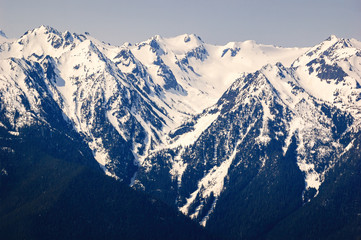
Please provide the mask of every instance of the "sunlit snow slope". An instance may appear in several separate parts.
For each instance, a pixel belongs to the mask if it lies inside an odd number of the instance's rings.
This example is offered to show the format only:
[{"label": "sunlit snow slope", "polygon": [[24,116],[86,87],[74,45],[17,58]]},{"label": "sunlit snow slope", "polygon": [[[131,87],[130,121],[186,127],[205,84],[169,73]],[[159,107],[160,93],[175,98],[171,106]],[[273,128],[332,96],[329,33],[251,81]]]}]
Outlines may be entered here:
[{"label": "sunlit snow slope", "polygon": [[[216,222],[211,216],[217,216],[218,206],[224,204],[222,196],[241,194],[249,188],[261,189],[257,184],[267,179],[268,183],[281,184],[288,169],[294,169],[296,178],[288,181],[302,187],[292,196],[305,204],[317,196],[328,173],[338,162],[338,157],[353,148],[352,137],[359,131],[361,107],[361,43],[354,39],[340,39],[334,36],[311,48],[287,48],[258,44],[253,41],[231,42],[223,46],[208,44],[195,34],[186,34],[171,38],[156,36],[134,45],[127,43],[121,46],[113,46],[100,41],[89,35],[58,31],[50,27],[42,26],[26,33],[17,40],[9,39],[0,31],[0,126],[16,136],[27,127],[46,126],[54,130],[71,129],[81,135],[98,162],[107,174],[131,184],[134,188],[141,189],[177,207],[203,225]],[[282,179],[276,182],[270,176]],[[245,204],[248,198],[242,195],[243,199]]]},{"label": "sunlit snow slope", "polygon": [[[264,64],[284,61],[287,65],[308,49],[284,48],[256,44],[252,41],[230,43],[225,46],[216,46],[204,43],[200,38],[194,35],[183,35],[173,38],[164,38],[156,36],[146,41],[134,45],[126,44],[120,47],[108,45],[93,38],[87,34],[72,34],[68,32],[61,33],[51,27],[41,27],[28,32],[19,39],[2,43],[0,57],[3,65],[2,72],[4,84],[17,84],[11,91],[19,91],[15,94],[5,91],[9,96],[4,98],[3,102],[22,94],[29,99],[36,98],[38,93],[24,83],[25,76],[21,76],[29,65],[37,65],[47,86],[46,92],[50,95],[63,111],[65,117],[71,121],[75,129],[89,138],[89,145],[99,163],[104,166],[111,161],[108,148],[104,146],[103,139],[94,134],[98,117],[97,106],[104,110],[105,117],[104,121],[108,122],[124,140],[132,144],[132,150],[139,164],[149,151],[159,145],[168,145],[165,135],[189,117],[214,104],[235,79],[246,72],[253,72]],[[5,114],[15,114],[15,110],[24,114],[11,126],[18,127],[29,121],[22,120],[29,112],[15,107],[20,100],[13,99]],[[37,112],[40,108],[35,99],[30,101],[30,107]],[[16,68],[22,68],[16,76],[9,78]]]}]

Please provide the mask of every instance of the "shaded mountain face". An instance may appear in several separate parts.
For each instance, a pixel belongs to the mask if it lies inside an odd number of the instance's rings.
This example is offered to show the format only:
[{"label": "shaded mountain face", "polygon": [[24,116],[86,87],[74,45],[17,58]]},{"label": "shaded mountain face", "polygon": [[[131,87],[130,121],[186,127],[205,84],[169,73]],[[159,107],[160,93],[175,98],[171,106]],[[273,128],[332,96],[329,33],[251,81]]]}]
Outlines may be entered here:
[{"label": "shaded mountain face", "polygon": [[360,217],[360,212],[361,208],[360,201],[360,161],[361,157],[360,152],[360,135],[359,133],[354,136],[351,145],[343,153],[339,155],[337,164],[327,172],[324,183],[320,186],[319,195],[315,198],[283,219],[269,232],[263,235],[262,238],[269,239],[286,239],[291,237],[291,239],[357,239],[361,236]]},{"label": "shaded mountain face", "polygon": [[[326,186],[334,178],[343,178],[343,171],[351,167],[343,157],[348,151],[356,151],[354,141],[359,132],[361,102],[361,43],[353,39],[339,39],[334,36],[311,48],[283,48],[258,44],[252,41],[228,43],[224,46],[216,46],[205,43],[197,35],[183,35],[173,38],[154,37],[134,45],[128,44],[118,47],[100,42],[87,34],[62,33],[52,28],[43,26],[27,33],[18,40],[0,43],[0,94],[1,128],[14,135],[21,134],[24,130],[42,125],[66,134],[76,134],[106,174],[149,194],[175,207],[211,231],[231,239],[276,237],[285,221],[292,222],[288,227],[296,232],[298,215],[319,210],[318,199],[333,193]],[[356,195],[350,195],[351,201],[359,201]],[[348,229],[340,229],[340,237]],[[309,217],[320,222],[322,218]]]},{"label": "shaded mountain face", "polygon": [[213,239],[202,228],[172,208],[157,200],[135,191],[125,184],[105,175],[103,171],[93,157],[90,150],[76,133],[71,136],[53,129],[49,131],[46,126],[38,125],[36,131],[34,127],[23,129],[22,133],[16,136],[1,129],[0,134],[0,167],[1,171],[0,178],[0,239],[7,239],[151,239],[166,239],[170,237],[174,239]]}]

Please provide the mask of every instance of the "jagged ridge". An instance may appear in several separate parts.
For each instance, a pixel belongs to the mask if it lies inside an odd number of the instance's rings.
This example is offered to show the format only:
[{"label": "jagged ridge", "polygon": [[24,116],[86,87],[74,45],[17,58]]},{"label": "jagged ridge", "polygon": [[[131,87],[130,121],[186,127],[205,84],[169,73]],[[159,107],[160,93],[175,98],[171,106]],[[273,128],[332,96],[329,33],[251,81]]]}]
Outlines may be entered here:
[{"label": "jagged ridge", "polygon": [[333,36],[313,48],[282,48],[258,44],[252,41],[216,46],[205,43],[197,35],[183,35],[173,38],[154,37],[134,45],[128,44],[118,47],[103,43],[86,34],[62,33],[50,27],[42,26],[23,35],[20,39],[1,43],[0,50],[1,126],[16,134],[25,127],[41,123],[60,130],[66,125],[71,127],[82,136],[98,162],[109,175],[132,184],[135,188],[144,190],[177,207],[205,226],[208,221],[216,225],[219,203],[221,210],[229,194],[239,191],[243,197],[263,179],[271,182],[284,176],[288,166],[295,174],[295,178],[289,177],[299,187],[289,196],[295,209],[310,201],[319,194],[319,190],[328,173],[338,162],[337,156],[350,146],[353,135],[359,131],[360,121],[361,77],[361,43],[353,39],[339,39]]}]

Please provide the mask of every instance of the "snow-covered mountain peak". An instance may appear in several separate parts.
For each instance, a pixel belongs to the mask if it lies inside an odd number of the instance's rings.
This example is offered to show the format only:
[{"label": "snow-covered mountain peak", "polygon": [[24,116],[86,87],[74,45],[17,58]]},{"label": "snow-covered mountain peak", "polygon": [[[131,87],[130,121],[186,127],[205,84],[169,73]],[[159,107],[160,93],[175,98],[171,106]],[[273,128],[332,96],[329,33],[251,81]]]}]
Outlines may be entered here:
[{"label": "snow-covered mountain peak", "polygon": [[324,41],[337,41],[338,39],[339,38],[335,35],[331,35]]},{"label": "snow-covered mountain peak", "polygon": [[258,45],[257,44],[255,40],[247,40],[243,42],[243,45],[250,46]]},{"label": "snow-covered mountain peak", "polygon": [[6,34],[3,32],[4,31],[0,29],[0,37],[7,38]]},{"label": "snow-covered mountain peak", "polygon": [[360,49],[361,49],[361,41],[360,41],[356,39],[353,38],[349,39],[349,40],[353,47]]},{"label": "snow-covered mountain peak", "polygon": [[0,43],[0,117],[0,123],[13,130],[40,122],[63,131],[64,126],[80,133],[102,168],[109,174],[128,181],[132,179],[133,185],[151,193],[157,192],[161,199],[166,191],[166,200],[204,225],[222,200],[219,196],[233,187],[240,177],[244,177],[242,185],[255,181],[265,173],[270,176],[279,170],[288,172],[291,163],[300,176],[298,198],[306,201],[314,197],[323,181],[325,172],[335,164],[336,156],[344,145],[338,139],[353,126],[360,126],[361,112],[361,43],[353,39],[342,39],[333,36],[312,48],[285,48],[257,43],[251,40],[242,42],[230,42],[222,46],[204,43],[196,34],[185,34],[170,38],[157,35],[134,45],[111,46],[89,35],[58,31],[48,26],[42,26],[26,33],[18,40]]},{"label": "snow-covered mountain peak", "polygon": [[155,35],[154,36],[150,38],[150,40],[154,40],[159,41],[163,39],[163,37],[161,35],[157,34]]},{"label": "snow-covered mountain peak", "polygon": [[46,34],[51,33],[59,35],[61,35],[61,32],[60,32],[56,29],[50,26],[45,25],[41,25],[41,26],[32,30],[32,32],[38,33],[42,33]]},{"label": "snow-covered mountain peak", "polygon": [[332,34],[331,36],[319,44],[313,47],[306,52],[295,61],[291,66],[296,67],[303,65],[305,65],[312,61],[312,60],[322,58],[329,62],[335,60],[342,60],[351,56],[355,56],[356,52],[360,51],[361,44],[357,40],[351,39],[338,38]]},{"label": "snow-covered mountain peak", "polygon": [[44,41],[48,42],[55,48],[59,48],[62,44],[64,40],[72,40],[72,34],[71,34],[67,31],[63,33],[54,28],[47,26],[43,25],[39,27],[25,33],[20,39],[24,39],[24,41],[33,41],[35,40],[40,41]]},{"label": "snow-covered mountain peak", "polygon": [[133,44],[129,42],[126,42],[122,44],[121,47],[127,48],[132,46]]},{"label": "snow-covered mountain peak", "polygon": [[177,56],[184,55],[189,52],[203,45],[204,43],[201,38],[193,34],[185,34],[174,37],[166,38],[159,35],[156,35],[143,42],[135,44],[139,50],[145,46],[150,46],[150,50],[158,55],[161,55],[171,53]]},{"label": "snow-covered mountain peak", "polygon": [[43,59],[47,55],[54,57],[60,57],[64,53],[74,48],[78,44],[88,38],[83,35],[73,34],[67,31],[63,33],[51,27],[43,25],[27,32],[17,40],[9,42],[8,40],[8,45],[5,49],[1,55],[1,58],[15,57],[18,58],[24,58],[35,61]]},{"label": "snow-covered mountain peak", "polygon": [[[168,141],[167,137],[169,133],[175,135],[179,127],[192,116],[198,115],[207,108],[215,105],[228,88],[230,93],[240,95],[222,107],[225,112],[230,105],[236,111],[239,106],[247,106],[253,101],[260,100],[258,106],[263,108],[268,117],[273,118],[267,111],[273,104],[271,96],[276,95],[275,101],[283,101],[292,111],[304,96],[298,89],[305,89],[310,95],[333,101],[335,91],[345,84],[350,91],[342,91],[343,101],[348,99],[347,94],[356,99],[358,93],[354,91],[357,85],[354,80],[360,72],[347,70],[350,66],[341,64],[341,57],[333,58],[329,56],[353,56],[357,50],[358,41],[344,42],[340,39],[325,41],[319,47],[313,48],[313,55],[303,54],[310,48],[285,48],[259,44],[251,40],[243,42],[231,42],[223,46],[219,46],[205,43],[196,34],[185,34],[170,38],[157,35],[135,45],[125,44],[120,47],[106,44],[87,34],[80,35],[66,31],[62,32],[47,26],[42,26],[26,33],[19,40],[0,46],[5,50],[0,53],[0,59],[24,59],[23,65],[32,64],[37,67],[37,75],[44,77],[44,84],[49,86],[48,91],[67,118],[71,120],[75,129],[89,137],[91,149],[99,151],[95,157],[104,166],[110,158],[105,151],[100,135],[91,131],[99,130],[98,117],[104,121],[125,140],[132,144],[132,151],[140,162],[151,152],[169,145],[190,144],[189,139],[194,140],[217,118],[221,111],[211,111],[204,113],[196,124],[201,130],[178,141]],[[328,82],[331,75],[326,74],[336,71],[341,81],[334,79],[337,84],[328,90],[321,97],[317,92],[317,88]],[[299,55],[304,63],[300,72],[289,66]],[[26,85],[21,91],[32,93]],[[319,57],[320,62],[311,62],[315,57]],[[6,64],[6,69],[11,69],[10,63]],[[240,79],[237,84],[233,84],[236,79]],[[306,82],[296,80],[295,76]],[[247,90],[239,92],[243,87]],[[33,106],[37,107],[35,99]]]},{"label": "snow-covered mountain peak", "polygon": [[191,42],[193,41],[197,41],[201,43],[204,43],[202,39],[198,36],[195,34],[185,34],[180,36],[184,36],[184,39],[183,39],[185,43]]},{"label": "snow-covered mountain peak", "polygon": [[293,74],[302,88],[311,95],[317,98],[337,106],[341,109],[350,113],[356,118],[360,118],[361,106],[361,92],[360,88],[361,84],[361,53],[360,44],[357,40],[338,38],[333,35],[312,48],[301,56],[292,64]]},{"label": "snow-covered mountain peak", "polygon": [[158,42],[163,40],[163,37],[161,35],[157,34],[153,36],[148,38],[147,40],[136,43],[133,45],[139,46],[148,45],[153,41],[154,41]]},{"label": "snow-covered mountain peak", "polygon": [[178,36],[169,38],[164,38],[164,44],[168,46],[171,49],[175,50],[181,48],[187,48],[183,50],[186,51],[197,47],[204,44],[204,43],[200,37],[194,34],[183,34]]},{"label": "snow-covered mountain peak", "polygon": [[4,32],[0,29],[0,44],[8,42],[9,42],[13,41],[9,39],[8,38]]}]

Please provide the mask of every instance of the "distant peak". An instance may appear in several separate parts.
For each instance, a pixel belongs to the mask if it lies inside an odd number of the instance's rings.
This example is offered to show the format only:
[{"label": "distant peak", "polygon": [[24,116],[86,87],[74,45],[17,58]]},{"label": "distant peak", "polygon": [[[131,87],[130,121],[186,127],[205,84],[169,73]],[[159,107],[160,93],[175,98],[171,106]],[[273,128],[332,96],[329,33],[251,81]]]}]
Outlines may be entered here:
[{"label": "distant peak", "polygon": [[37,29],[42,30],[43,30],[51,32],[59,32],[57,30],[52,27],[46,25],[42,25]]},{"label": "distant peak", "polygon": [[251,45],[256,45],[257,44],[255,40],[247,40],[243,42],[244,44]]},{"label": "distant peak", "polygon": [[124,42],[126,43],[123,43],[122,47],[126,47],[126,48],[131,46],[133,45],[129,42]]},{"label": "distant peak", "polygon": [[187,33],[184,37],[184,42],[186,43],[191,41],[191,39],[189,35]]},{"label": "distant peak", "polygon": [[150,40],[154,40],[158,41],[163,39],[162,36],[157,34],[157,35],[154,36],[150,38]]},{"label": "distant peak", "polygon": [[164,40],[168,41],[178,44],[186,43],[184,44],[188,45],[200,45],[204,44],[203,40],[198,36],[195,34],[183,34],[173,37],[165,38]]},{"label": "distant peak", "polygon": [[203,42],[203,40],[197,35],[193,33],[191,34],[185,34],[180,36],[184,36],[184,41],[187,42],[193,40],[193,39],[196,40]]},{"label": "distant peak", "polygon": [[155,35],[149,38],[145,41],[134,44],[136,45],[149,44],[153,44],[157,43],[157,44],[163,40],[163,37],[162,36],[157,34],[158,35]]},{"label": "distant peak", "polygon": [[330,36],[325,40],[328,41],[338,40],[339,39],[335,36],[337,35],[332,35]]},{"label": "distant peak", "polygon": [[[32,33],[36,32],[34,33],[41,33],[45,34],[52,33],[59,35],[61,35],[61,33],[57,30],[56,29],[49,26],[43,25],[39,26],[41,27],[36,28],[31,31]],[[25,32],[25,35],[29,33],[28,31],[26,34]]]},{"label": "distant peak", "polygon": [[7,38],[6,34],[0,29],[0,36],[6,38]]}]

